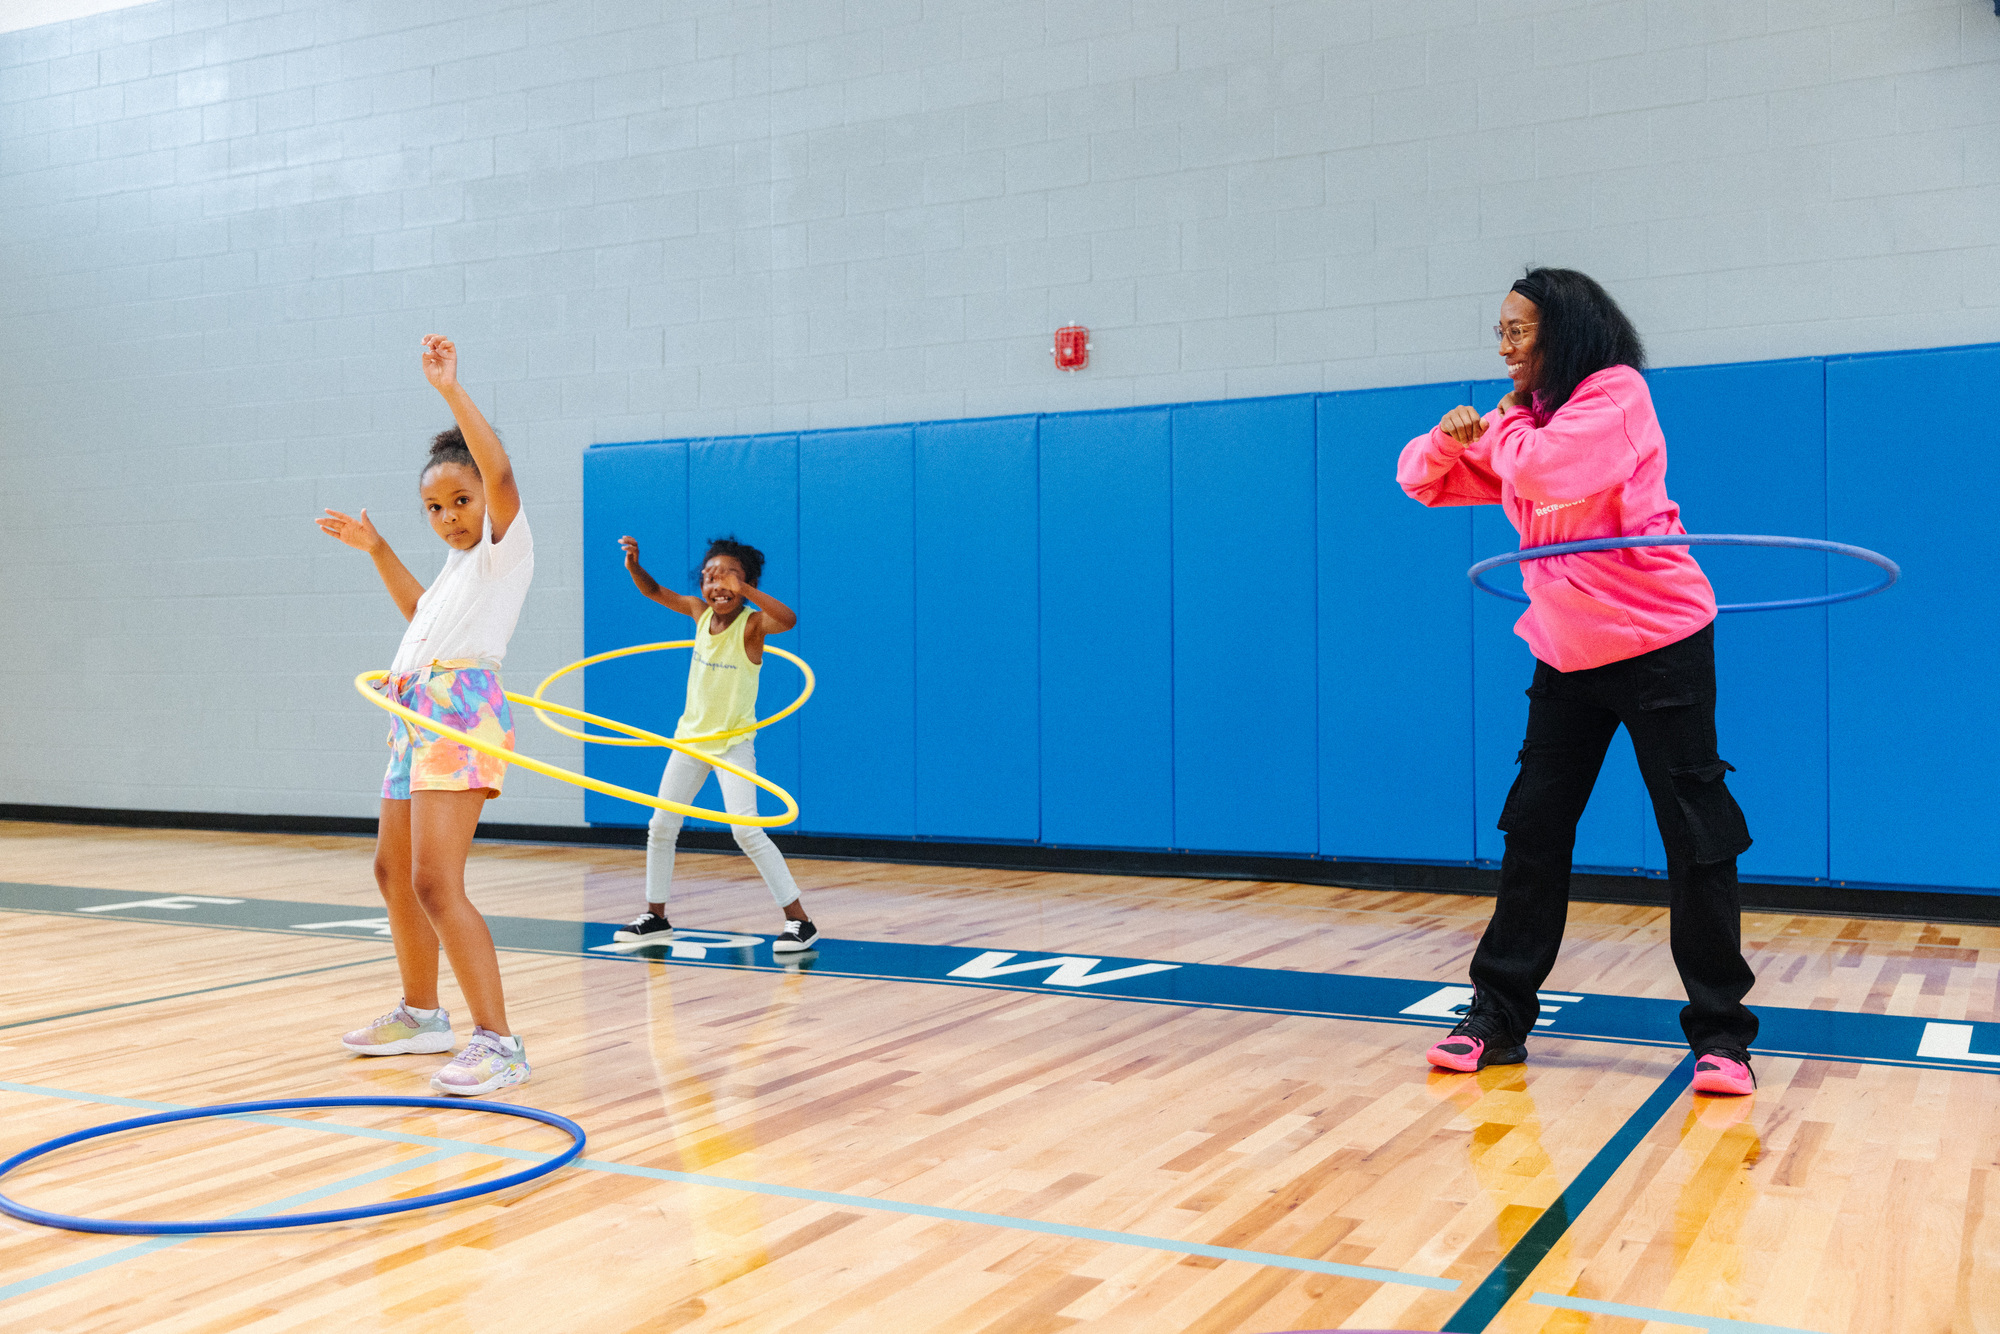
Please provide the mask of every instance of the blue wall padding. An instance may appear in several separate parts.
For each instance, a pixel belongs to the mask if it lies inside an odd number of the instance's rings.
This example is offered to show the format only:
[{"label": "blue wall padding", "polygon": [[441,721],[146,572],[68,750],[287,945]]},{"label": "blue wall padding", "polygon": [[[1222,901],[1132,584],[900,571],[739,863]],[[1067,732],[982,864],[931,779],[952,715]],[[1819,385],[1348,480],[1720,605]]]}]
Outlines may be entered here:
[{"label": "blue wall padding", "polygon": [[1041,838],[1050,844],[1158,848],[1173,846],[1171,413],[1165,408],[1045,416],[1040,424],[1041,604]]},{"label": "blue wall padding", "polygon": [[[915,825],[918,835],[937,838],[1034,841],[1040,835],[1039,744],[1037,418],[1016,417],[926,425],[915,429],[914,518],[915,656]],[[1072,627],[1083,634],[1097,631],[1098,608]]]},{"label": "blue wall padding", "polygon": [[[699,580],[694,577],[711,539],[730,536],[763,552],[767,564],[760,587],[796,610],[799,584],[797,436],[702,439],[690,443],[688,462],[688,558],[672,571],[653,570],[664,582],[671,572],[676,590],[699,595]],[[799,781],[799,714],[754,733],[753,746],[758,772],[791,791]],[[774,655],[767,655],[760,671],[759,714],[777,711],[797,695],[803,681],[795,666]],[[693,637],[694,621],[665,611],[663,639]],[[695,803],[713,809],[724,804],[714,776],[709,777]],[[759,808],[767,814],[782,810],[782,803],[760,791]],[[792,634],[779,634],[769,642],[798,653]],[[684,670],[687,654],[671,655]]]},{"label": "blue wall padding", "polygon": [[[688,544],[688,445],[680,441],[586,450],[583,460],[585,494],[583,551],[586,654],[633,644],[687,638],[690,621],[640,596],[626,572],[617,540],[628,534],[639,540],[642,565],[665,586],[684,587]],[[688,658],[684,652],[662,652],[613,661],[571,676],[553,687],[549,697],[561,703],[580,703],[586,710],[671,736],[683,707]],[[593,777],[645,792],[656,791],[667,753],[661,748],[586,746],[584,772]],[[585,790],[585,818],[594,824],[644,824],[652,812],[634,804]],[[547,732],[527,709],[516,713],[517,736],[524,753],[536,754],[535,734]],[[522,694],[533,687],[512,686]]]},{"label": "blue wall padding", "polygon": [[[1992,684],[2000,654],[2000,600],[1994,592],[1996,558],[2000,558],[2000,514],[1982,493],[1995,436],[1993,404],[2000,399],[2000,347],[1839,359],[1826,362],[1829,535],[1888,553],[1902,564],[1903,581],[1887,594],[1833,610],[1831,621],[1830,739],[1832,865],[1837,876],[1904,883],[2000,888],[2000,808],[1994,775],[2000,767],[2000,693]],[[1866,581],[1869,570],[1843,559],[1828,574],[1842,588]]]},{"label": "blue wall padding", "polygon": [[808,434],[799,442],[800,621],[797,652],[813,665],[818,691],[801,713],[800,831],[906,837],[915,835],[915,635],[912,428],[890,427]]},{"label": "blue wall padding", "polygon": [[[1514,778],[1526,720],[1526,689],[1535,664],[1531,652],[1511,629],[1523,606],[1477,593],[1471,603],[1472,670],[1468,688],[1473,700],[1474,825],[1476,857],[1496,861],[1504,851],[1504,839],[1495,826]],[[1472,511],[1472,549],[1477,558],[1519,546],[1518,536],[1497,506],[1481,506]],[[1521,589],[1518,565],[1497,570],[1491,582],[1516,592]],[[1483,393],[1478,407],[1488,407]]]},{"label": "blue wall padding", "polygon": [[[1462,863],[1502,856],[1496,820],[1515,774],[1534,659],[1512,629],[1520,606],[1473,593],[1463,574],[1471,560],[1517,547],[1519,537],[1496,506],[1425,510],[1394,484],[1396,453],[1459,401],[1490,408],[1505,380],[1202,404],[596,448],[585,455],[585,649],[686,636],[689,626],[637,596],[621,567],[615,537],[633,532],[654,575],[682,587],[703,539],[732,530],[770,555],[766,586],[802,616],[789,646],[815,664],[820,692],[797,719],[758,737],[759,766],[798,794],[804,833]],[[1904,582],[1884,596],[1822,610],[1727,616],[1718,623],[1719,746],[1757,842],[1740,863],[1745,875],[2000,891],[2000,696],[1985,686],[2000,644],[1990,580],[2000,521],[1965,499],[2000,383],[2000,347],[1669,369],[1648,375],[1672,457],[1668,486],[1690,530],[1826,537],[1880,549],[1904,564]],[[1578,831],[1577,865],[1625,871],[1664,866],[1649,800],[1621,731]],[[1870,580],[1867,567],[1804,553],[1703,548],[1695,552],[1725,602],[1800,596]],[[667,730],[681,710],[686,658],[674,655],[591,669],[588,708]],[[663,755],[593,746],[588,772],[651,790]],[[587,793],[592,823],[643,824],[646,810]],[[793,698],[796,678],[772,658],[760,704],[766,713]],[[1493,578],[1519,589],[1513,566]]]},{"label": "blue wall padding", "polygon": [[[1790,361],[1663,370],[1649,376],[1660,420],[1670,443],[1670,484],[1690,531],[1824,537],[1826,524],[1824,363],[1816,358]],[[1745,812],[1755,844],[1738,862],[1744,874],[1827,876],[1827,608],[1721,616],[1716,626],[1718,753],[1738,767],[1728,780]],[[1702,547],[1693,550],[1723,603],[1812,596],[1827,590],[1825,555],[1765,549]],[[1647,822],[1648,867],[1664,868],[1657,831]],[[1840,573],[1859,581],[1870,567],[1854,564]]]},{"label": "blue wall padding", "polygon": [[1472,698],[1468,686],[1473,591],[1462,572],[1472,561],[1472,507],[1425,509],[1404,497],[1384,459],[1393,460],[1413,434],[1468,398],[1464,383],[1325,395],[1318,404],[1319,850],[1326,855],[1468,861],[1474,857]]},{"label": "blue wall padding", "polygon": [[1313,854],[1318,850],[1316,612],[1316,403],[1312,396],[1296,396],[1174,408],[1172,419],[1175,846],[1201,850]]}]

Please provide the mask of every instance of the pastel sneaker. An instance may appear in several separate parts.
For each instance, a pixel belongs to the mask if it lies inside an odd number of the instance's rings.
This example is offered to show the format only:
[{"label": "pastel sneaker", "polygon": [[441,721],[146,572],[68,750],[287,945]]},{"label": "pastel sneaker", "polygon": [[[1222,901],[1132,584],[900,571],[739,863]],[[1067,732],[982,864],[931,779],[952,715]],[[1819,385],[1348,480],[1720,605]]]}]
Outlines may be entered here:
[{"label": "pastel sneaker", "polygon": [[532,1071],[525,1058],[525,1047],[518,1037],[507,1038],[480,1027],[475,1027],[473,1036],[453,1060],[436,1072],[431,1081],[432,1087],[446,1094],[465,1096],[483,1095],[504,1087],[526,1083]]},{"label": "pastel sneaker", "polygon": [[1690,1088],[1695,1092],[1731,1096],[1741,1096],[1753,1093],[1756,1087],[1755,1077],[1749,1066],[1749,1053],[1739,1048],[1710,1047],[1698,1051]]},{"label": "pastel sneaker", "polygon": [[1494,1064],[1521,1064],[1527,1060],[1525,1045],[1502,1031],[1498,1023],[1484,1015],[1467,1015],[1448,1036],[1428,1049],[1426,1058],[1432,1066],[1451,1071],[1470,1073]]},{"label": "pastel sneaker", "polygon": [[414,1015],[405,1004],[400,1003],[396,1009],[374,1021],[372,1025],[348,1032],[342,1036],[342,1044],[351,1052],[368,1056],[442,1053],[452,1051],[455,1045],[449,1014],[440,1008],[424,1019]]}]

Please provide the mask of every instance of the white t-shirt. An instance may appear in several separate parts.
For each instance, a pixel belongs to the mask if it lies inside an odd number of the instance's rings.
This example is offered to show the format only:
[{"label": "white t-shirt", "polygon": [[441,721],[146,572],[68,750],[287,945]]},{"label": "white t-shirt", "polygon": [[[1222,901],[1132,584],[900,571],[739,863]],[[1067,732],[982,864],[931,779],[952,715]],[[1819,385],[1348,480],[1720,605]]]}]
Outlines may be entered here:
[{"label": "white t-shirt", "polygon": [[493,541],[489,514],[483,523],[481,540],[474,548],[450,551],[440,574],[421,596],[390,670],[396,674],[416,670],[431,662],[471,659],[502,660],[518,619],[534,570],[532,537],[524,509],[518,512],[501,541]]}]

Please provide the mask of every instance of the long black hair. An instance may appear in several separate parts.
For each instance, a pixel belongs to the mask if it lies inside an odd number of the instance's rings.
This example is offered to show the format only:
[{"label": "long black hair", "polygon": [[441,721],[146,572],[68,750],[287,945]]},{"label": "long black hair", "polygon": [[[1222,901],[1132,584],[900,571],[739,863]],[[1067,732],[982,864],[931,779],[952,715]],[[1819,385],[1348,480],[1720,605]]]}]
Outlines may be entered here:
[{"label": "long black hair", "polygon": [[719,556],[734,557],[742,567],[744,582],[753,587],[758,587],[765,560],[763,553],[755,547],[738,542],[733,534],[727,537],[715,538],[711,540],[700,567],[691,573],[696,587],[700,588],[703,570],[710,559]]},{"label": "long black hair", "polygon": [[1581,380],[1616,364],[1643,370],[1645,359],[1644,347],[1633,324],[1603,287],[1590,277],[1576,270],[1533,267],[1511,289],[1538,306],[1532,410],[1543,421],[1569,401]]}]

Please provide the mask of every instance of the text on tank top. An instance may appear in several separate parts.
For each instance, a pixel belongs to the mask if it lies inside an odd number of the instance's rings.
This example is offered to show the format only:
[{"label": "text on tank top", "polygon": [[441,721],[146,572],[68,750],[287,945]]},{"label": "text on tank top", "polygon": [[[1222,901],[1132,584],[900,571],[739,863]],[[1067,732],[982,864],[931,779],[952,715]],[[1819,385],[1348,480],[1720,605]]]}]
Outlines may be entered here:
[{"label": "text on tank top", "polygon": [[[754,721],[761,665],[749,661],[743,639],[752,610],[745,606],[720,634],[709,634],[714,610],[705,609],[699,619],[689,672],[685,710],[676,728],[675,738],[706,736],[750,726]],[[718,741],[698,743],[693,748],[708,756],[718,757],[744,737],[735,735]]]}]

